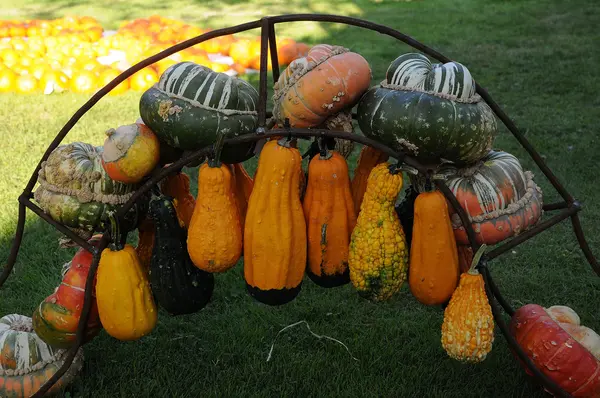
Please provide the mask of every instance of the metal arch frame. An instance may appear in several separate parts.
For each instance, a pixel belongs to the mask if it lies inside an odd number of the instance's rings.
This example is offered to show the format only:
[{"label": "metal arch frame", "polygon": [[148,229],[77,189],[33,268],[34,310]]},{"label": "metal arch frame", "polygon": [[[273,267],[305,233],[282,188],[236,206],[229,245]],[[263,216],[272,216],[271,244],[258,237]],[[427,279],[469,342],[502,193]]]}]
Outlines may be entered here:
[{"label": "metal arch frame", "polygon": [[[405,153],[397,152],[378,142],[362,136],[319,129],[301,129],[285,127],[266,131],[267,68],[270,49],[274,82],[279,78],[275,24],[288,22],[311,21],[340,23],[371,30],[394,38],[443,63],[452,61],[435,50],[398,31],[386,26],[355,18],[328,14],[290,14],[264,18],[227,28],[214,30],[177,44],[130,67],[97,92],[70,118],[51,143],[39,162],[19,199],[19,216],[14,240],[4,269],[0,276],[0,287],[4,284],[14,267],[23,236],[27,208],[52,225],[79,245],[93,254],[93,259],[86,282],[83,310],[78,325],[75,344],[70,348],[62,366],[32,397],[42,397],[68,369],[83,342],[92,301],[92,288],[101,253],[111,239],[109,231],[104,231],[98,246],[94,247],[63,225],[55,221],[32,201],[32,191],[36,183],[41,164],[60,143],[81,117],[116,86],[140,70],[160,60],[180,51],[213,38],[259,28],[261,29],[260,77],[259,86],[258,125],[257,133],[224,140],[224,146],[252,142],[271,137],[285,135],[292,137],[308,138],[317,136],[341,138],[379,149],[398,161],[415,168],[421,173],[429,175],[432,171]],[[491,276],[487,265],[489,261],[562,221],[570,217],[578,242],[587,260],[595,272],[600,276],[600,266],[586,242],[578,215],[582,208],[581,203],[572,197],[545,163],[539,154],[520,132],[514,123],[482,86],[476,85],[476,91],[526,150],[562,198],[563,202],[544,205],[544,211],[561,210],[558,213],[483,255],[478,266],[484,279],[486,290],[495,320],[513,351],[540,384],[557,397],[571,397],[537,368],[515,340],[502,316],[502,309],[511,317],[514,311],[500,293]],[[136,200],[164,177],[215,151],[213,145],[196,151],[161,169],[157,169],[117,212],[117,218],[121,217],[135,204]],[[467,233],[471,247],[475,251],[479,248],[474,231],[466,213],[444,182],[436,179],[435,183],[459,215]]]}]

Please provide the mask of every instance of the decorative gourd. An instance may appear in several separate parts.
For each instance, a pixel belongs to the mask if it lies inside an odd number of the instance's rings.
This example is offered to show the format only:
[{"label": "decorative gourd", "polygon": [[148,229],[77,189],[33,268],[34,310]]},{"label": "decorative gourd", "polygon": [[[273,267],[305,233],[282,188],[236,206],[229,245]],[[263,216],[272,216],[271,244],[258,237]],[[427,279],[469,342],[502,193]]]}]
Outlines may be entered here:
[{"label": "decorative gourd", "polygon": [[307,248],[306,224],[299,195],[299,181],[302,157],[298,149],[289,146],[288,142],[271,140],[265,144],[260,154],[253,190],[249,200],[244,233],[244,275],[248,291],[252,297],[261,302],[272,305],[284,304],[295,298],[299,292],[306,266]]},{"label": "decorative gourd", "polygon": [[[69,348],[75,343],[76,333],[83,308],[86,281],[93,258],[93,255],[84,248],[80,248],[71,260],[63,266],[63,277],[60,285],[55,289],[54,293],[49,296],[37,306],[32,316],[33,328],[38,336],[45,342],[55,348]],[[92,293],[92,304],[87,323],[85,338],[84,342],[88,342],[96,336],[102,327],[98,313],[95,295]],[[96,235],[87,242],[97,247],[101,239],[101,235]]]},{"label": "decorative gourd", "polygon": [[113,337],[125,341],[136,340],[150,333],[154,328],[157,322],[157,308],[152,295],[147,274],[143,268],[134,248],[128,244],[122,245],[117,223],[111,215],[111,222],[113,226],[112,236],[114,243],[102,251],[97,273],[96,294],[99,315],[103,326],[107,333]]},{"label": "decorative gourd", "polygon": [[461,274],[469,270],[473,259],[473,251],[471,247],[467,245],[457,245],[457,250],[459,262],[459,271]]},{"label": "decorative gourd", "polygon": [[448,211],[448,207],[445,196],[437,189],[429,192],[424,192],[418,195],[414,204],[414,219],[410,257],[410,265],[408,278],[410,289],[414,297],[420,302],[427,305],[441,305],[449,300],[457,286],[459,275],[459,266],[457,248]]},{"label": "decorative gourd", "polygon": [[[449,166],[441,168],[437,173],[448,177],[446,183],[466,212],[476,233],[477,243],[495,244],[520,233],[534,226],[541,219],[543,205],[541,189],[533,182],[533,174],[528,171],[524,172],[517,158],[509,153],[496,151],[490,151],[487,155],[474,165],[467,168],[459,169]],[[469,244],[468,237],[460,219],[451,207],[451,216],[457,242],[463,245]]]},{"label": "decorative gourd", "polygon": [[144,270],[149,270],[154,244],[155,234],[155,227],[153,222],[151,218],[147,216],[140,224],[138,227],[138,243],[135,249],[141,264]]},{"label": "decorative gourd", "polygon": [[[112,180],[106,173],[101,164],[102,147],[95,147],[89,144],[78,142],[57,147],[41,165],[38,178],[40,184],[34,193],[34,199],[45,212],[53,219],[72,229],[85,239],[89,239],[94,231],[99,230],[103,221],[107,221],[109,212],[117,209],[128,200],[138,185],[132,184],[125,184]],[[141,200],[128,212],[122,228],[130,230],[136,227],[138,216],[144,214],[146,204]]]},{"label": "decorative gourd", "polygon": [[196,201],[190,190],[190,177],[185,173],[181,171],[174,174],[171,174],[161,181],[161,192],[168,196],[174,198],[174,204],[180,224],[187,230],[189,227]]},{"label": "decorative gourd", "polygon": [[191,260],[187,251],[186,242],[187,235],[185,229],[180,226],[175,209],[171,200],[164,196],[159,196],[151,199],[149,213],[156,227],[156,231],[151,261],[149,278],[152,291],[159,305],[171,314],[176,315],[193,313],[202,309],[209,301],[212,295],[214,287],[214,276],[195,267]]},{"label": "decorative gourd", "polygon": [[356,214],[359,214],[361,205],[366,189],[369,176],[374,167],[379,164],[387,161],[389,157],[388,155],[374,148],[364,145],[361,150],[354,173],[354,176],[351,182],[351,188],[353,201]]},{"label": "decorative gourd", "polygon": [[[33,330],[31,318],[17,314],[11,314],[0,318],[0,398],[23,398],[32,396],[52,377],[63,364],[68,350],[53,348],[39,338]],[[52,386],[47,395],[57,394],[72,382],[83,366],[83,348],[80,348],[66,373]]]},{"label": "decorative gourd", "polygon": [[249,198],[253,188],[253,180],[246,171],[242,163],[236,163],[230,166],[233,174],[234,185],[235,185],[234,189],[240,220],[240,224],[243,232],[243,227],[245,224],[245,220]]},{"label": "decorative gourd", "polygon": [[472,265],[468,272],[461,274],[459,284],[452,296],[448,305],[445,309],[441,340],[443,348],[450,357],[459,361],[472,363],[483,361],[491,350],[494,339],[494,321],[489,302],[485,290],[483,278],[476,269],[487,245],[482,245],[474,257]]},{"label": "decorative gourd", "polygon": [[349,283],[348,253],[351,234],[356,222],[356,217],[352,200],[347,164],[343,156],[336,151],[328,151],[324,149],[322,154],[314,157],[309,164],[308,183],[303,203],[304,214],[306,219],[308,242],[308,264],[307,273],[314,282],[323,287],[333,287]]},{"label": "decorative gourd", "polygon": [[540,371],[552,380],[573,397],[600,397],[600,337],[592,330],[580,324],[579,316],[570,309],[566,313],[564,305],[555,310],[554,307],[546,308],[536,304],[528,304],[516,310],[511,319],[510,328],[512,334],[520,346]]},{"label": "decorative gourd", "polygon": [[[417,197],[418,193],[411,184],[405,191],[405,195],[399,204],[395,208],[399,219],[403,228],[408,248],[410,248],[412,244],[412,237],[414,221],[414,204]],[[469,264],[470,267],[470,261]]]},{"label": "decorative gourd", "polygon": [[109,129],[106,133],[107,137],[103,145],[102,160],[102,166],[111,179],[128,184],[139,182],[156,167],[160,158],[160,145],[156,136],[145,124],[132,124],[121,126],[116,129]]},{"label": "decorative gourd", "polygon": [[357,112],[359,125],[364,135],[383,143],[397,151],[403,151],[413,155],[423,163],[439,163],[440,159],[446,159],[461,165],[477,161],[489,151],[497,131],[497,124],[492,110],[475,92],[476,84],[467,68],[459,63],[433,64],[423,55],[416,53],[408,53],[398,57],[388,67],[385,80],[365,93],[358,105]]},{"label": "decorative gourd", "polygon": [[368,88],[371,80],[371,72],[368,62],[360,55],[342,47],[320,44],[311,48],[306,57],[298,58],[291,62],[283,72],[274,86],[273,103],[274,101],[273,115],[278,124],[284,125],[285,119],[289,119],[291,127],[301,128],[318,126],[330,116],[336,114],[346,108],[352,108]]},{"label": "decorative gourd", "polygon": [[202,164],[199,170],[198,179],[198,192],[197,199],[188,230],[187,247],[190,257],[197,268],[208,272],[225,272],[236,264],[242,254],[242,230],[231,171],[227,165],[223,163],[218,166],[211,162]]},{"label": "decorative gourd", "polygon": [[[215,72],[207,67],[190,62],[180,62],[169,67],[161,76],[159,82],[142,94],[140,101],[140,114],[142,119],[158,137],[173,147],[188,150],[195,150],[213,144],[220,135],[229,138],[240,135],[254,133],[258,122],[257,112],[258,100],[258,93],[255,88],[242,79]],[[232,146],[226,146],[221,155],[221,161],[228,163],[242,162],[253,156],[254,142]]]},{"label": "decorative gourd", "polygon": [[368,178],[367,187],[357,222],[352,234],[349,251],[349,262],[350,276],[352,283],[361,296],[373,301],[382,301],[390,298],[399,291],[407,276],[408,258],[408,251],[403,230],[394,210],[394,205],[403,183],[402,172],[396,167],[385,162],[374,167]]}]

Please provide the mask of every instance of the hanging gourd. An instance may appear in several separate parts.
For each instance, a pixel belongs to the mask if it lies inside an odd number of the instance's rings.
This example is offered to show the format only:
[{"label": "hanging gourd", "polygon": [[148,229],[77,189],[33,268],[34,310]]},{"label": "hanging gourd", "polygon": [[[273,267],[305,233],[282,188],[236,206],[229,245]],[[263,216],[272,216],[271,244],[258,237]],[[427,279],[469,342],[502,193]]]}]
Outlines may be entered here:
[{"label": "hanging gourd", "polygon": [[418,194],[414,204],[414,219],[412,235],[412,242],[410,251],[409,286],[414,297],[424,305],[439,305],[448,301],[457,286],[459,275],[459,266],[457,248],[451,223],[446,198],[440,191],[434,189]]},{"label": "hanging gourd", "polygon": [[303,203],[304,214],[306,219],[308,242],[308,276],[317,284],[324,287],[334,287],[349,283],[348,254],[351,234],[356,222],[356,216],[352,200],[347,163],[343,156],[336,151],[328,151],[324,146],[320,154],[313,157],[309,164],[308,176],[308,183]]},{"label": "hanging gourd", "polygon": [[375,166],[388,160],[389,156],[383,152],[370,146],[364,145],[361,150],[354,173],[354,176],[351,182],[351,189],[355,212],[357,214],[359,214],[362,202],[366,189],[369,176],[372,170]]},{"label": "hanging gourd", "polygon": [[[257,106],[259,102],[258,93],[254,87],[242,79],[230,76],[224,73],[218,73],[207,67],[190,62],[180,62],[169,67],[161,76],[158,83],[144,92],[140,99],[140,114],[142,119],[158,137],[172,147],[185,150],[196,150],[214,143],[218,137],[231,138],[241,135],[254,133],[258,124]],[[220,160],[227,163],[243,162],[253,156],[254,142],[224,147]]]},{"label": "hanging gourd", "polygon": [[[54,348],[69,348],[76,342],[76,334],[83,307],[87,277],[93,260],[93,254],[81,247],[71,260],[63,266],[63,276],[60,284],[55,291],[37,306],[32,317],[33,328],[38,337]],[[99,317],[95,294],[93,292],[90,312],[88,317],[84,342],[88,342],[96,336],[102,327]],[[101,239],[101,235],[97,235],[88,241],[92,246],[97,247]]]},{"label": "hanging gourd", "polygon": [[240,224],[243,231],[249,198],[253,188],[253,180],[246,171],[242,163],[236,163],[230,166],[233,174],[234,189],[236,201],[240,218]]},{"label": "hanging gourd", "polygon": [[[233,175],[228,165],[219,161],[219,150],[215,157],[202,165],[199,170],[198,177],[198,195],[188,230],[187,249],[192,260],[196,267],[207,272],[225,272],[234,266],[242,255],[242,230],[237,202],[234,189]],[[216,143],[218,149],[221,143]]]},{"label": "hanging gourd", "polygon": [[329,117],[347,108],[352,108],[368,88],[371,80],[371,72],[368,62],[360,55],[340,46],[333,46],[325,44],[320,44],[311,48],[306,57],[298,58],[291,62],[283,72],[274,86],[273,103],[274,101],[273,116],[279,125],[284,125],[285,119],[289,119],[291,127],[301,128],[306,127],[314,127],[321,124]]},{"label": "hanging gourd", "polygon": [[[404,231],[408,247],[410,248],[412,244],[412,237],[414,221],[414,204],[418,195],[418,193],[411,184],[405,191],[404,196],[400,203],[396,205],[395,209]],[[467,268],[468,269],[470,265],[470,260]]]},{"label": "hanging gourd", "polygon": [[161,192],[168,196],[174,198],[174,204],[178,218],[182,226],[187,230],[189,227],[196,201],[190,190],[190,179],[188,175],[182,171],[179,171],[164,178],[161,183],[160,188]]},{"label": "hanging gourd", "polygon": [[260,302],[272,305],[284,304],[295,298],[299,292],[306,267],[307,247],[306,224],[300,198],[299,182],[302,158],[300,152],[285,139],[267,141],[260,154],[253,190],[249,200],[244,233],[244,276],[250,295]]},{"label": "hanging gourd", "polygon": [[460,164],[466,164],[477,161],[489,151],[497,131],[497,124],[492,110],[475,91],[476,85],[468,69],[460,63],[432,64],[423,54],[409,53],[400,56],[389,65],[385,80],[365,93],[358,104],[357,119],[363,134],[388,146],[394,150],[409,153],[425,164],[435,164],[444,159]]},{"label": "hanging gourd", "polygon": [[97,273],[96,296],[99,315],[103,326],[107,333],[113,337],[125,341],[136,340],[150,333],[154,328],[157,322],[157,308],[153,298],[148,279],[147,273],[143,268],[134,248],[128,244],[121,244],[121,237],[117,220],[110,214],[112,229],[111,237],[114,242],[107,248],[102,251]]},{"label": "hanging gourd", "polygon": [[159,161],[160,157],[160,146],[157,137],[145,124],[133,124],[121,126],[116,129],[109,129],[106,133],[107,137],[103,145],[102,160],[102,166],[111,179],[127,184],[138,183],[155,168]]},{"label": "hanging gourd", "polygon": [[356,225],[352,233],[349,251],[349,265],[351,281],[361,296],[373,301],[382,301],[390,299],[393,295],[399,291],[407,276],[408,258],[408,251],[403,230],[394,209],[394,205],[403,183],[402,173],[397,166],[386,163],[381,163],[373,168],[369,176],[363,201]]},{"label": "hanging gourd", "polygon": [[154,224],[152,220],[148,215],[140,223],[138,227],[138,243],[135,249],[143,269],[145,270],[149,270],[149,268],[153,250],[155,233],[155,228]]},{"label": "hanging gourd", "polygon": [[152,291],[159,305],[171,314],[175,315],[195,313],[204,307],[210,300],[214,287],[214,276],[194,266],[187,251],[187,237],[186,230],[180,225],[172,200],[162,195],[153,198],[150,202],[149,214],[155,226],[155,236],[151,260],[149,277]]},{"label": "hanging gourd", "polygon": [[491,350],[494,339],[494,321],[490,305],[485,290],[483,278],[476,268],[487,245],[482,245],[474,257],[473,262],[469,271],[461,275],[459,284],[452,296],[448,305],[445,309],[441,340],[443,348],[450,357],[459,361],[473,363],[483,361]]},{"label": "hanging gourd", "polygon": [[[0,317],[0,398],[23,398],[32,396],[53,376],[64,363],[68,351],[64,349],[56,349],[41,340],[33,330],[31,318],[17,314],[13,314]],[[58,393],[70,384],[81,370],[84,362],[83,353],[83,348],[79,348],[72,363],[67,370],[50,389],[46,395],[53,395]]]}]

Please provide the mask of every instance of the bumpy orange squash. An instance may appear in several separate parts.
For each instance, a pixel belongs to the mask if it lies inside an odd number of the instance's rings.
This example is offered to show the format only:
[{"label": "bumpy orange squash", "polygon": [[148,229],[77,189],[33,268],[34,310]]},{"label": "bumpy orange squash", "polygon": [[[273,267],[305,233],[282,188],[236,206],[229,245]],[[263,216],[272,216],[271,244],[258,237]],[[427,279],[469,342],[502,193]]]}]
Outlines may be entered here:
[{"label": "bumpy orange squash", "polygon": [[369,146],[363,146],[360,153],[354,173],[354,176],[351,183],[351,188],[353,201],[356,214],[359,213],[361,204],[366,190],[368,177],[374,167],[379,164],[387,161],[389,157],[388,155],[376,149]]},{"label": "bumpy orange squash", "polygon": [[189,227],[195,204],[195,199],[190,191],[190,181],[189,176],[185,173],[180,171],[180,172],[167,176],[161,183],[161,190],[164,194],[173,198],[174,200],[174,204],[180,224],[186,231]]},{"label": "bumpy orange squash", "polygon": [[307,248],[306,224],[300,199],[299,181],[301,169],[301,155],[299,151],[282,141],[271,140],[266,143],[261,152],[253,190],[249,200],[244,233],[244,276],[250,295],[259,301],[272,305],[284,304],[295,298],[299,292],[306,266]]}]

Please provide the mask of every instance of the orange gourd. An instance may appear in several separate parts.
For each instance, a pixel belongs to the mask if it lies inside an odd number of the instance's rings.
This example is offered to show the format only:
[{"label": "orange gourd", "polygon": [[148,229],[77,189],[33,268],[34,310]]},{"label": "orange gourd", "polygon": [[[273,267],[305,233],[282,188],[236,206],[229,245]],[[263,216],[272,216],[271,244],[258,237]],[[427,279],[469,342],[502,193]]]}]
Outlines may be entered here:
[{"label": "orange gourd", "polygon": [[450,299],[458,283],[459,277],[459,266],[457,248],[448,210],[448,206],[444,195],[438,190],[423,192],[418,195],[414,204],[414,221],[410,254],[409,285],[412,293],[419,302],[428,305],[442,304]]},{"label": "orange gourd", "polygon": [[161,183],[161,190],[164,194],[173,198],[174,200],[174,206],[181,226],[187,230],[189,227],[196,201],[190,191],[190,181],[189,176],[185,173],[180,171],[180,172],[167,176]]},{"label": "orange gourd", "polygon": [[299,180],[301,169],[301,155],[298,149],[291,147],[288,142],[271,140],[266,143],[261,151],[253,189],[248,205],[244,234],[244,276],[250,295],[261,302],[272,305],[284,304],[295,298],[301,289],[301,284],[306,267],[307,249],[306,224],[299,195]]},{"label": "orange gourd", "polygon": [[245,220],[249,198],[253,188],[253,180],[246,171],[242,163],[236,163],[230,166],[233,174],[234,188],[235,196],[240,218],[240,222],[242,229],[245,224]]},{"label": "orange gourd", "polygon": [[379,164],[387,161],[389,157],[388,155],[377,149],[367,146],[363,146],[359,155],[353,178],[351,184],[352,197],[356,214],[359,213],[361,205],[366,189],[369,175],[374,167]]},{"label": "orange gourd", "polygon": [[309,165],[308,183],[303,204],[304,214],[306,219],[308,239],[308,264],[307,273],[314,282],[323,287],[333,287],[349,283],[348,254],[351,235],[356,222],[356,216],[352,200],[347,164],[344,157],[336,151],[323,151],[320,155],[313,157]]},{"label": "orange gourd", "polygon": [[154,244],[155,228],[154,224],[150,218],[147,217],[143,219],[138,227],[138,243],[135,249],[141,264],[144,270],[147,271],[149,270],[152,253]]}]

